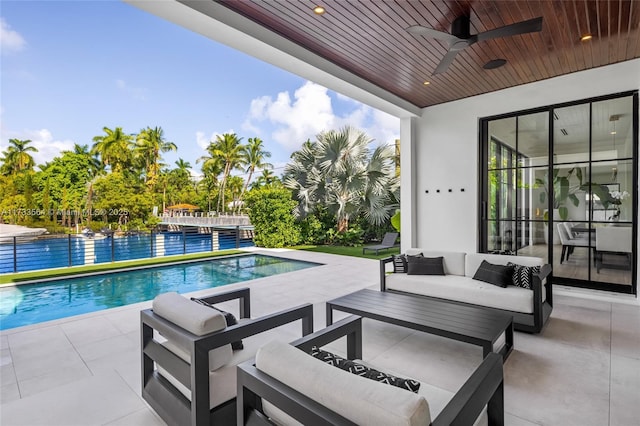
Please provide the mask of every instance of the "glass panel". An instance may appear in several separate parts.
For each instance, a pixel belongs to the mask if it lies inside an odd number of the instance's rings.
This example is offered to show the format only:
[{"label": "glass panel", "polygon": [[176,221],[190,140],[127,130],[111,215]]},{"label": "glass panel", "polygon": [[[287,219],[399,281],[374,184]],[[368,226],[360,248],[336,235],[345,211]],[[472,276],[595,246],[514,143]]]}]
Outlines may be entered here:
[{"label": "glass panel", "polygon": [[607,159],[628,158],[632,158],[633,152],[633,128],[632,124],[633,113],[632,97],[625,97],[598,102],[594,102],[592,108],[592,148],[593,152],[592,157],[594,161]]},{"label": "glass panel", "polygon": [[547,231],[547,223],[540,221],[519,221],[517,225],[516,241],[517,251],[517,255],[522,256],[529,256],[540,257],[544,259],[546,264],[548,261],[548,247],[545,241],[545,234]]},{"label": "glass panel", "polygon": [[594,222],[626,222],[630,223],[632,219],[632,208],[633,204],[632,195],[633,179],[632,160],[614,160],[594,163],[592,167],[592,177],[593,183],[591,186],[591,203],[592,217]]},{"label": "glass panel", "polygon": [[518,128],[517,132],[518,136],[517,146],[518,152],[518,166],[543,166],[548,164],[549,137],[548,126],[548,112],[542,112],[518,117]]},{"label": "glass panel", "polygon": [[[508,118],[490,121],[488,124],[488,140],[491,148],[489,152],[488,165],[489,170],[497,168],[504,168],[514,166],[509,164],[511,155],[516,149],[516,117]],[[508,152],[503,149],[508,147]]]},{"label": "glass panel", "polygon": [[515,169],[506,169],[504,170],[497,170],[488,172],[489,195],[488,206],[488,218],[497,220],[504,219],[515,219]]},{"label": "glass panel", "polygon": [[491,253],[512,254],[515,250],[515,237],[516,221],[488,221],[488,252]]},{"label": "glass panel", "polygon": [[567,163],[581,161],[589,161],[589,104],[583,104],[574,106],[554,109],[554,163]]},{"label": "glass panel", "polygon": [[555,277],[567,278],[587,281],[589,278],[589,269],[592,262],[590,258],[594,244],[588,227],[583,224],[582,226],[569,222],[561,221],[554,223],[553,272]]},{"label": "glass panel", "polygon": [[592,281],[604,283],[612,283],[631,286],[632,282],[632,226],[623,224],[595,224],[595,251],[594,255],[595,259],[592,266],[591,277]]}]

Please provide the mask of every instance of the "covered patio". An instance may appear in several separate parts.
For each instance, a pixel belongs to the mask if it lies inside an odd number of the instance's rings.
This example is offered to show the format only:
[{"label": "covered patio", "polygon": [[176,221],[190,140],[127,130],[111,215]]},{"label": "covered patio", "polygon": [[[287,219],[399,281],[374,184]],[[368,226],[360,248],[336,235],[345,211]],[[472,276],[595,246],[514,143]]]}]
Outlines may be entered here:
[{"label": "covered patio", "polygon": [[[602,296],[574,289],[562,288],[556,290],[555,306],[550,320],[540,335],[515,332],[515,348],[504,364],[506,425],[632,425],[640,415],[640,330],[640,308],[630,296]],[[155,425],[164,424],[141,398],[139,311],[149,306],[148,302],[1,332],[2,349],[0,422],[4,425]],[[233,288],[250,286],[252,294],[252,316],[258,316],[307,302],[314,303],[315,330],[323,328],[325,319],[325,301],[365,288],[378,289],[377,261],[301,251],[256,250],[269,254],[323,263],[317,267],[191,294],[201,296]],[[426,380],[454,393],[483,359],[480,347],[365,319],[364,326],[363,358],[381,367],[420,380]],[[245,348],[239,356],[247,359],[256,348],[272,339],[290,341],[299,336],[299,323],[244,340]],[[237,303],[227,307],[237,314]]]}]

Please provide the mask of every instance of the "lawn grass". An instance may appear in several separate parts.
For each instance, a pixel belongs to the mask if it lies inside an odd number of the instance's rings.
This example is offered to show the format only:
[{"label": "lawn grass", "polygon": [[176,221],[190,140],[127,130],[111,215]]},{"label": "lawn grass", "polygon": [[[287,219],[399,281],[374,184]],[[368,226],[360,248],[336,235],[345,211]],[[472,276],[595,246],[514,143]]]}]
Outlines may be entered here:
[{"label": "lawn grass", "polygon": [[308,245],[304,246],[297,246],[296,249],[301,250],[348,256],[358,257],[372,259],[381,259],[396,254],[400,253],[399,247],[381,250],[377,256],[374,251],[369,251],[365,254],[362,253],[362,247],[333,246],[329,245],[320,245],[316,246],[312,245]]},{"label": "lawn grass", "polygon": [[144,266],[161,265],[166,263],[187,261],[236,254],[245,253],[239,250],[224,250],[222,251],[197,253],[182,255],[177,255],[143,259],[77,266],[44,270],[20,272],[0,275],[0,285],[5,284],[19,283],[25,281],[38,280],[98,272],[105,272],[127,268]]}]

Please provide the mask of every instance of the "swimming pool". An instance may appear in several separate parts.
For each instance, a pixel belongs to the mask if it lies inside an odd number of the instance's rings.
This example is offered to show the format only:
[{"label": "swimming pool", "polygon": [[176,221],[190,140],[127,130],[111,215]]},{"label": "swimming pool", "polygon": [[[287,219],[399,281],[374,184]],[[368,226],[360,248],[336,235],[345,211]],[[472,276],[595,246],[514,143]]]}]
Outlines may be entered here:
[{"label": "swimming pool", "polygon": [[320,265],[314,263],[253,254],[228,257],[203,261],[90,276],[14,286],[0,287],[0,330],[12,328],[140,302],[153,299],[157,294],[173,291],[184,293],[196,291],[303,269]]}]

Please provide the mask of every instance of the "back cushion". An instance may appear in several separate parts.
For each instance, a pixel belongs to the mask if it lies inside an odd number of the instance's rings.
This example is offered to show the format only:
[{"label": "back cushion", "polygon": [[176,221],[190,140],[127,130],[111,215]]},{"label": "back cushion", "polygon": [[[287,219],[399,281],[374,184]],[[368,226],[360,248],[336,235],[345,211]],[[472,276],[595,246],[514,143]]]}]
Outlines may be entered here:
[{"label": "back cushion", "polygon": [[478,269],[483,260],[485,260],[490,263],[500,265],[507,265],[507,263],[511,262],[515,264],[526,266],[540,266],[544,264],[542,258],[521,256],[504,255],[480,253],[468,253],[466,256],[465,275],[468,277],[473,277]]},{"label": "back cushion", "polygon": [[465,252],[431,251],[418,248],[411,248],[406,250],[406,254],[411,255],[422,253],[424,257],[432,258],[439,257],[443,257],[444,271],[446,275],[456,275],[465,276]]},{"label": "back cushion", "polygon": [[[199,336],[226,329],[226,319],[220,312],[192,301],[175,292],[159,294],[152,302],[152,308],[155,314],[196,335]],[[215,370],[229,362],[232,356],[231,345],[226,345],[209,352],[209,370]],[[176,342],[168,341],[163,345],[186,361],[190,363],[190,348],[178,346]]]},{"label": "back cushion", "polygon": [[[286,343],[273,341],[260,348],[256,355],[256,368],[331,410],[359,425],[430,425],[429,407],[425,398],[410,391],[355,375],[325,363]],[[285,425],[298,424],[292,418],[278,410],[268,409],[269,404],[265,404],[265,412],[279,424]]]}]

